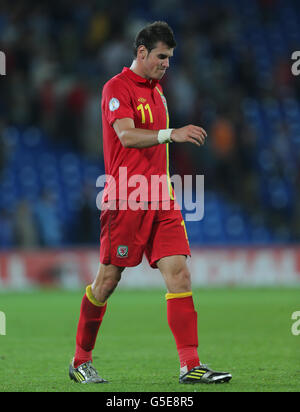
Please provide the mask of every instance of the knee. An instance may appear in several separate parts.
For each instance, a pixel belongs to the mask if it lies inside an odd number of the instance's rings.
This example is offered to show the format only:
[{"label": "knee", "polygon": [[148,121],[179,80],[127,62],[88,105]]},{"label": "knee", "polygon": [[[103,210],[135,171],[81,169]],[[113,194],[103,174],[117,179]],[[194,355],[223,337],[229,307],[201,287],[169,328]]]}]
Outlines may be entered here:
[{"label": "knee", "polygon": [[121,274],[124,269],[116,270],[109,270],[106,267],[104,271],[99,271],[98,275],[92,285],[92,292],[95,298],[100,302],[105,302],[113,292],[117,286],[121,278]]},{"label": "knee", "polygon": [[167,285],[170,292],[177,293],[190,291],[191,289],[191,276],[190,272],[186,266],[185,266],[177,268],[169,273]]},{"label": "knee", "polygon": [[106,301],[113,292],[117,286],[119,281],[116,279],[108,278],[103,280],[101,284],[93,284],[92,287],[92,292],[96,300],[100,302],[106,302]]},{"label": "knee", "polygon": [[112,293],[117,286],[119,282],[119,279],[111,278],[106,278],[108,279],[104,279],[103,284],[102,286],[103,290],[107,291],[109,294]]},{"label": "knee", "polygon": [[191,282],[191,276],[190,272],[186,266],[182,268],[181,268],[178,273],[177,275],[179,279],[181,279],[182,282],[186,284],[190,284]]}]

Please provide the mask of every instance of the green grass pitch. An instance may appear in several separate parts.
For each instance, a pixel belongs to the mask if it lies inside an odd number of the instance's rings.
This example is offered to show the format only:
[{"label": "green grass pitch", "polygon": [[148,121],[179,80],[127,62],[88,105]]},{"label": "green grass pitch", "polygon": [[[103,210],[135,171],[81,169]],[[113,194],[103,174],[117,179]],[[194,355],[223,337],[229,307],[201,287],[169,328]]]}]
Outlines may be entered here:
[{"label": "green grass pitch", "polygon": [[193,293],[195,306],[198,313],[200,359],[212,368],[232,372],[233,378],[230,383],[221,385],[179,385],[178,380],[179,364],[174,341],[167,324],[165,290],[146,291],[117,289],[108,302],[108,308],[99,333],[94,355],[94,363],[101,376],[111,381],[106,385],[80,385],[68,380],[68,365],[74,351],[74,343],[81,299],[84,291],[73,292],[52,290],[21,293],[0,293],[0,310],[6,314],[6,335],[0,335],[0,392],[116,392],[227,392],[300,392],[300,337],[292,334],[292,313],[300,310],[300,290],[287,288],[248,289],[236,288],[216,288],[212,289],[196,289]]}]

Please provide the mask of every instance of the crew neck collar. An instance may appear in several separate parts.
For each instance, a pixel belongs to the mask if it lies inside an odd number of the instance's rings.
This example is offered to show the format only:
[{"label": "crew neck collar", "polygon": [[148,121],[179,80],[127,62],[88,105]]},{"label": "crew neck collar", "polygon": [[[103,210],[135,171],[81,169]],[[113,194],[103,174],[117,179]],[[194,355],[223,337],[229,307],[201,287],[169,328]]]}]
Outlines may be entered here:
[{"label": "crew neck collar", "polygon": [[128,67],[124,67],[122,71],[122,73],[126,74],[130,79],[137,83],[140,83],[144,84],[149,87],[152,88],[156,87],[156,86],[159,82],[159,80],[153,79],[151,81],[139,75],[134,72],[129,68]]}]

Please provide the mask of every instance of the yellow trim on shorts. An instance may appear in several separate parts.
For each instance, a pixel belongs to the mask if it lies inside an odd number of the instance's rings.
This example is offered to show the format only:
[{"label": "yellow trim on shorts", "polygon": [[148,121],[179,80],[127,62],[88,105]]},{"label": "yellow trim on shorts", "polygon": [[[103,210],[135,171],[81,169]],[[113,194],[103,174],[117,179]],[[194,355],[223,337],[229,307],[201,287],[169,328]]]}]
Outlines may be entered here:
[{"label": "yellow trim on shorts", "polygon": [[192,292],[184,292],[182,293],[167,293],[165,296],[166,300],[177,298],[183,298],[187,297],[192,296]]},{"label": "yellow trim on shorts", "polygon": [[88,285],[86,289],[86,295],[88,299],[92,304],[96,306],[101,307],[105,306],[106,302],[103,303],[98,301],[93,295],[92,292],[92,285]]}]

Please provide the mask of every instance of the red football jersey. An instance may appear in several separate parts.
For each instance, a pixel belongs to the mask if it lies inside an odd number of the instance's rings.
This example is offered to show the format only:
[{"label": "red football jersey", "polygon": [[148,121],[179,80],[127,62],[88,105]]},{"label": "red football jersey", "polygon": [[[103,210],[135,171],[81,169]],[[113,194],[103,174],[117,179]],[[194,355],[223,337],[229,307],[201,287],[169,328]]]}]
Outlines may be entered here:
[{"label": "red football jersey", "polygon": [[[114,178],[108,178],[104,190],[103,201],[119,199],[128,200],[131,193],[136,201],[161,201],[173,199],[174,195],[169,176],[169,152],[168,144],[161,144],[147,148],[125,148],[115,132],[113,125],[116,119],[129,118],[133,119],[136,128],[155,130],[165,129],[169,127],[169,118],[166,100],[163,94],[161,85],[155,80],[150,81],[136,74],[126,66],[122,72],[110,79],[103,87],[101,108],[102,109],[103,145],[105,169],[105,174]],[[160,178],[163,184],[158,184]],[[142,189],[147,188],[147,193]]]}]

